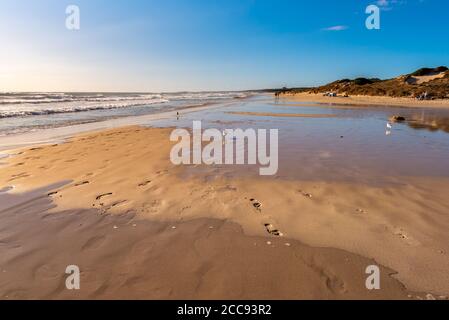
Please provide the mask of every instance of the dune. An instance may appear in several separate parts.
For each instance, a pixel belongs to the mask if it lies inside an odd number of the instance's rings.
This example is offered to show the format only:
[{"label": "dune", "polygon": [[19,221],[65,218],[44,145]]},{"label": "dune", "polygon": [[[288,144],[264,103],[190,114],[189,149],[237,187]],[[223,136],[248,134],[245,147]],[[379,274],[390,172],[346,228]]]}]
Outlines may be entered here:
[{"label": "dune", "polygon": [[418,84],[418,85],[432,81],[436,79],[440,79],[445,77],[446,73],[447,72],[442,72],[438,73],[435,73],[427,75],[417,76],[411,76],[407,79],[407,83],[412,84]]},{"label": "dune", "polygon": [[324,96],[321,94],[317,94],[305,92],[298,92],[296,93],[287,93],[281,96],[280,101],[285,100],[291,102],[311,102],[323,104],[327,104],[349,106],[360,107],[367,106],[372,107],[379,106],[383,107],[387,106],[391,106],[409,108],[440,108],[445,109],[449,108],[449,99],[423,100],[418,100],[413,98],[399,97],[376,96],[356,95],[348,97],[341,96],[333,97]]}]

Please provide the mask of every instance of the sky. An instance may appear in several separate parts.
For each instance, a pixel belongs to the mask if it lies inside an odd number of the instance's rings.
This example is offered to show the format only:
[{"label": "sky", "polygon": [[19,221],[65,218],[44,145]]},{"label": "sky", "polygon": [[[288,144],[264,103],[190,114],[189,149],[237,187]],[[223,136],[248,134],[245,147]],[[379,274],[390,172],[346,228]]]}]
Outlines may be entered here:
[{"label": "sky", "polygon": [[[265,88],[314,86],[343,78],[368,77],[390,78],[426,66],[449,65],[449,1],[445,0],[272,0],[27,0],[0,0],[0,91],[17,91],[148,92],[261,89]],[[364,11],[370,3],[380,7],[380,30],[368,30],[364,24],[368,16]],[[80,10],[80,30],[66,29],[67,5],[77,5]]]}]

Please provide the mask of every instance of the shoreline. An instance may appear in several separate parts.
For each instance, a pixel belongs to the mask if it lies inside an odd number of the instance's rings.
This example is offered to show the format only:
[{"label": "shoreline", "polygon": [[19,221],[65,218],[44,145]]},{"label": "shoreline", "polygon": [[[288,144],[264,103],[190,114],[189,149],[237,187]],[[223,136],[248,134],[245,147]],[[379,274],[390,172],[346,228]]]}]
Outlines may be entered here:
[{"label": "shoreline", "polygon": [[53,143],[59,143],[76,135],[91,132],[98,132],[109,129],[137,125],[146,125],[152,121],[172,118],[176,118],[179,111],[179,116],[200,111],[224,107],[234,104],[236,102],[228,102],[224,103],[218,103],[214,104],[210,103],[205,105],[188,107],[184,107],[176,110],[151,114],[145,115],[120,117],[115,119],[103,120],[93,122],[49,128],[40,129],[34,132],[30,132],[0,136],[0,153],[7,153],[21,148],[48,144]]},{"label": "shoreline", "polygon": [[288,94],[283,94],[278,98],[281,100],[286,100],[290,102],[306,102],[322,104],[341,105],[348,106],[361,107],[365,106],[370,107],[393,107],[416,108],[426,108],[449,109],[449,99],[445,100],[435,100],[421,101],[411,98],[384,97],[380,96],[370,96],[332,97],[324,96],[321,94],[316,94],[304,92],[302,93]]}]

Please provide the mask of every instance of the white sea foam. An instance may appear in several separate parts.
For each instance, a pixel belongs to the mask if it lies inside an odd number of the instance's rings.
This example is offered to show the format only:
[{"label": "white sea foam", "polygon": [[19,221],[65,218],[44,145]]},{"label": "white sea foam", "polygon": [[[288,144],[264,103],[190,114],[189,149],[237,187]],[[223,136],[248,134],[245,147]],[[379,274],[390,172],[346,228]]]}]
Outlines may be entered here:
[{"label": "white sea foam", "polygon": [[132,93],[122,94],[100,93],[0,93],[0,118],[20,117],[38,115],[45,115],[63,113],[79,112],[96,110],[126,108],[141,106],[150,106],[164,104],[173,101],[197,101],[214,100],[246,97],[249,93],[233,92],[202,92],[198,93],[186,92],[178,93],[156,94],[155,93],[143,94],[136,94]]}]

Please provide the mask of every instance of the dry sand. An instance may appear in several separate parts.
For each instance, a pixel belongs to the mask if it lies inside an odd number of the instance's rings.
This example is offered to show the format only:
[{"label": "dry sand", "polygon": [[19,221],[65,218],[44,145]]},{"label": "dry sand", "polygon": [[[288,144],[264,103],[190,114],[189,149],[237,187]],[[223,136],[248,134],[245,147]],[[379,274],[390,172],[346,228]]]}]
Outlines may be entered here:
[{"label": "dry sand", "polygon": [[[411,291],[429,293],[438,296],[449,295],[449,214],[449,202],[446,191],[449,185],[448,179],[410,178],[394,186],[376,187],[363,185],[314,181],[282,181],[257,177],[225,178],[217,171],[206,170],[190,179],[182,178],[186,167],[174,167],[168,159],[171,145],[168,139],[171,129],[128,127],[78,136],[64,143],[16,151],[16,156],[2,160],[9,165],[0,168],[0,188],[14,185],[13,195],[6,201],[16,207],[0,213],[0,268],[7,271],[0,274],[0,296],[35,298],[265,298],[273,299],[296,298],[348,299],[353,298],[407,298]],[[83,277],[86,288],[78,296],[64,290],[61,273],[67,264],[78,264],[84,270]],[[372,263],[382,265],[382,290],[371,292],[365,289],[365,268]],[[37,189],[57,184],[43,191],[49,196],[38,200],[40,205],[29,202],[20,207],[14,199]],[[56,207],[47,210],[49,199]]]},{"label": "dry sand", "polygon": [[440,79],[446,76],[446,72],[442,72],[440,73],[436,73],[424,76],[411,76],[408,80],[407,82],[410,84],[422,84],[436,79]]},{"label": "dry sand", "polygon": [[411,98],[401,98],[377,96],[358,96],[342,97],[344,96],[332,97],[324,96],[321,94],[316,94],[304,92],[305,93],[287,94],[281,95],[281,99],[285,99],[291,102],[293,101],[302,102],[311,102],[325,104],[333,104],[357,106],[389,106],[404,107],[427,108],[449,108],[449,99],[430,100],[422,101]]}]

